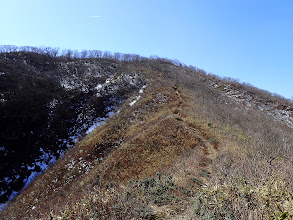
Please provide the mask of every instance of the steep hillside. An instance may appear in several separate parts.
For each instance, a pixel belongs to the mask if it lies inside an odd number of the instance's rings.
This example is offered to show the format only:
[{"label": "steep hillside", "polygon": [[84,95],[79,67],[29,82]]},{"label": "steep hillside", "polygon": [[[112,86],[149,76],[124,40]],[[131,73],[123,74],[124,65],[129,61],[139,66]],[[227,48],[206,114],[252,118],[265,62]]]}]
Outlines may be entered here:
[{"label": "steep hillside", "polygon": [[[86,97],[88,102],[96,97],[106,97],[111,93],[111,100],[118,100],[114,104],[116,111],[106,122],[80,140],[49,168],[17,196],[1,214],[3,219],[140,219],[288,219],[293,218],[293,205],[292,178],[293,164],[292,103],[280,97],[244,84],[240,84],[232,80],[224,80],[193,67],[187,67],[176,62],[158,58],[148,59],[135,56],[135,59],[93,58],[74,59],[74,64],[81,63],[94,68],[114,68],[104,75],[104,80],[93,81],[87,94],[94,90],[94,95]],[[94,73],[82,72],[77,84],[78,91],[83,91],[85,76],[92,77]],[[47,77],[51,79],[59,79],[60,86],[67,76],[67,86],[74,75],[69,68],[66,77]],[[65,85],[58,94],[68,90]],[[65,59],[65,57],[49,58],[54,60]],[[81,105],[81,112],[88,107]],[[104,106],[109,106],[108,102],[103,100]],[[89,118],[88,123],[98,115]],[[73,65],[72,60],[65,65]],[[64,102],[72,98],[64,97]]]},{"label": "steep hillside", "polygon": [[29,52],[0,53],[0,81],[0,93],[1,97],[0,108],[0,141],[0,153],[1,157],[0,166],[0,204],[6,200],[30,182],[33,177],[44,169],[48,164],[53,162],[85,134],[92,130],[95,126],[114,113],[116,107],[136,89],[143,87],[143,80],[139,73],[123,70],[123,65],[117,61],[104,59],[78,59],[59,57],[53,57],[49,55]]}]

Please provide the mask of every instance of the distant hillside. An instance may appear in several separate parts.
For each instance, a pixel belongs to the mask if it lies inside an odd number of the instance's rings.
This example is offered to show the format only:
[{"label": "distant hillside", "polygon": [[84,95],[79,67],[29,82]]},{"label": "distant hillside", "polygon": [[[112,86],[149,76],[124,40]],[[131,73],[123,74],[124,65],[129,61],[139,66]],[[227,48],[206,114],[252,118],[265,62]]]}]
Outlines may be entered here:
[{"label": "distant hillside", "polygon": [[[0,147],[1,163],[1,201],[5,203],[10,195],[28,185],[1,214],[3,219],[178,219],[291,219],[293,215],[293,149],[293,105],[291,101],[246,84],[241,84],[232,79],[223,79],[194,67],[188,67],[179,62],[155,57],[148,58],[132,55],[95,51],[60,51],[50,48],[17,48],[4,46],[0,55],[0,116],[1,126]],[[28,181],[49,164],[48,168],[29,185]]]}]

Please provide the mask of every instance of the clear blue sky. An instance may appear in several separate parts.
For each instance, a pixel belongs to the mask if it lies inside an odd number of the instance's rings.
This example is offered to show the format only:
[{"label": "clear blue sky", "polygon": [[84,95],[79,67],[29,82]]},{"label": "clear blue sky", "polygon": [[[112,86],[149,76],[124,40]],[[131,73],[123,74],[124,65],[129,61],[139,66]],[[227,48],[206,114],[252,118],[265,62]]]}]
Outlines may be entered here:
[{"label": "clear blue sky", "polygon": [[188,65],[193,65],[215,74],[222,76],[232,77],[269,91],[289,98],[293,97],[293,0],[157,0],[2,0],[0,8],[0,45],[35,46],[45,46],[58,47],[62,49],[95,49],[105,51],[128,53],[134,53],[144,56],[156,55],[167,58],[179,60]]}]

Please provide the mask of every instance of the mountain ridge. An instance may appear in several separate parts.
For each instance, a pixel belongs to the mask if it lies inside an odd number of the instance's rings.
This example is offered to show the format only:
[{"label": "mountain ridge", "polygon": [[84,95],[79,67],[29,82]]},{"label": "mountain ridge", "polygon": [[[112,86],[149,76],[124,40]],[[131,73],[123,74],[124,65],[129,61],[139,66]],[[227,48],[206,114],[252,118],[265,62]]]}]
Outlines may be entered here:
[{"label": "mountain ridge", "polygon": [[[109,73],[102,81],[95,84],[95,95],[114,91],[118,88],[123,94],[127,94],[118,106],[116,113],[105,122],[78,142],[21,193],[11,203],[2,213],[4,219],[16,218],[53,219],[89,219],[93,218],[110,219],[186,219],[190,218],[205,219],[229,218],[234,219],[253,219],[263,216],[273,216],[277,218],[290,218],[293,214],[292,192],[290,185],[293,180],[291,175],[292,167],[291,151],[292,141],[292,102],[245,84],[241,84],[231,79],[225,80],[193,67],[188,67],[169,60],[157,58],[148,60],[134,56],[134,61],[116,61],[120,69],[115,74]],[[107,59],[98,58],[105,69],[111,59],[107,53]],[[86,65],[94,68],[95,58],[89,58]],[[119,84],[114,81],[123,75],[128,79]],[[138,79],[139,83],[130,91],[132,79]],[[65,68],[71,75],[71,68]],[[83,86],[76,85],[82,91]]]}]

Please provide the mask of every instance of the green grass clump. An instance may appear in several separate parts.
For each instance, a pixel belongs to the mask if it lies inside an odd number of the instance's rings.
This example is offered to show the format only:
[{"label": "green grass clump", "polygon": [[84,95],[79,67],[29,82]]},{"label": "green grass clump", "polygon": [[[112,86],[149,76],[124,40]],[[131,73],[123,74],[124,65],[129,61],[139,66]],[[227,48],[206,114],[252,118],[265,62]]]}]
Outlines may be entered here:
[{"label": "green grass clump", "polygon": [[140,197],[144,200],[154,204],[160,206],[180,201],[180,199],[171,193],[175,187],[174,183],[171,176],[165,176],[162,178],[160,174],[157,174],[157,178],[146,178],[142,180],[131,180],[130,183],[132,190],[133,188],[133,193]]},{"label": "green grass clump", "polygon": [[211,173],[208,171],[204,169],[201,169],[199,174],[200,176],[205,178],[209,178]]},{"label": "green grass clump", "polygon": [[194,183],[200,186],[203,186],[204,184],[200,179],[196,178],[191,178],[190,180]]}]

